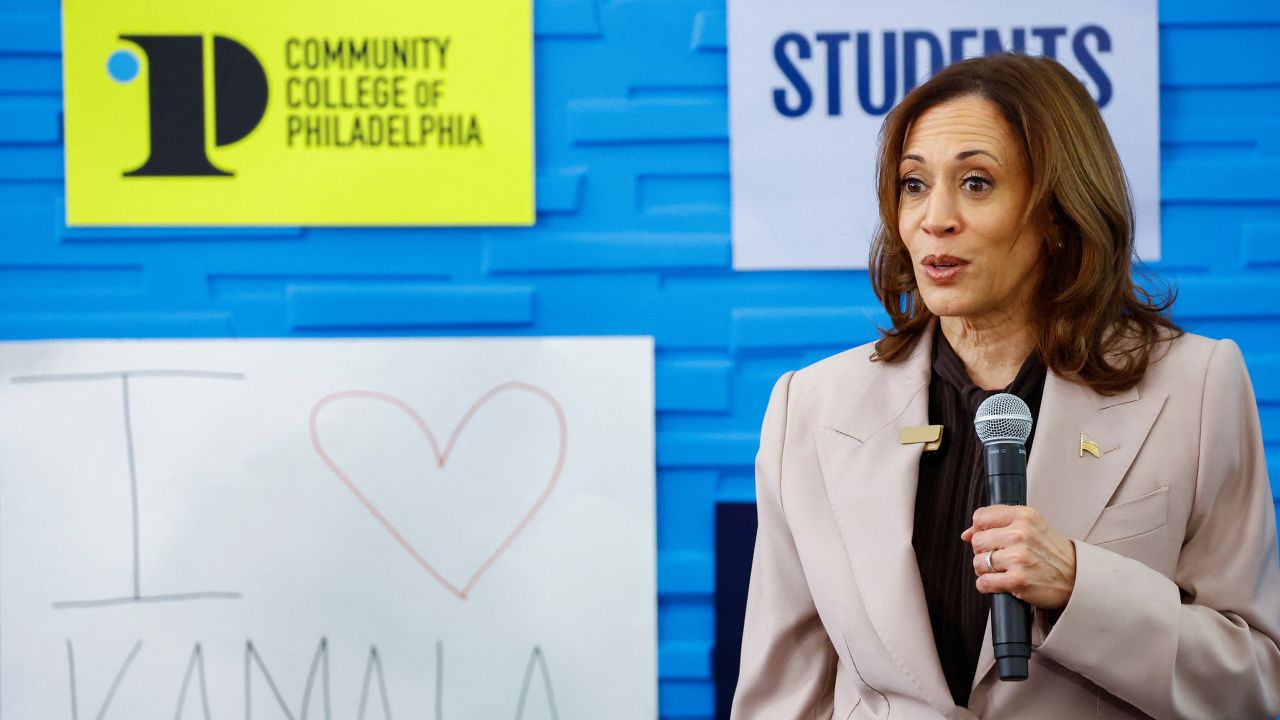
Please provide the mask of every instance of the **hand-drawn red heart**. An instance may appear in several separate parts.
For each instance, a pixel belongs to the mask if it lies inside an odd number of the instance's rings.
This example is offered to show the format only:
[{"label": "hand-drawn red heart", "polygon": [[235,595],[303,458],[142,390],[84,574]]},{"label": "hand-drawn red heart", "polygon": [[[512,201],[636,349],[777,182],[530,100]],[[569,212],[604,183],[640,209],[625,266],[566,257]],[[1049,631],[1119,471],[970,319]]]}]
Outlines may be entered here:
[{"label": "hand-drawn red heart", "polygon": [[[344,391],[331,394],[318,401],[310,412],[310,436],[314,449],[324,462],[408,554],[432,577],[450,592],[465,601],[481,577],[508,549],[542,507],[555,488],[564,465],[567,446],[567,424],[563,408],[555,397],[541,388],[522,382],[508,382],[495,387],[473,403],[454,429],[442,451],[434,434],[418,413],[404,401],[388,394],[371,391]],[[408,416],[425,436],[430,445],[439,468],[444,467],[459,436],[479,409],[501,393],[512,391],[528,392],[546,401],[554,410],[559,426],[559,445],[556,463],[543,491],[517,524],[510,531],[501,542],[474,571],[461,589],[449,581],[401,533],[367,497],[340,466],[331,458],[322,445],[317,430],[317,418],[322,409],[333,402],[352,399],[365,399],[381,402],[397,408]]]}]

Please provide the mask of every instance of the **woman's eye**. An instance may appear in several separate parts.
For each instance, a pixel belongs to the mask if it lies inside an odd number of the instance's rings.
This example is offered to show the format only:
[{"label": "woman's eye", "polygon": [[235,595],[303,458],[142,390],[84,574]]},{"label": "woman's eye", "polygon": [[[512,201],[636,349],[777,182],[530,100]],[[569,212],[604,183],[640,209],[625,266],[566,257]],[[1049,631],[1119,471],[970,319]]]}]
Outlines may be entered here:
[{"label": "woman's eye", "polygon": [[984,178],[979,176],[971,176],[962,181],[963,187],[970,192],[981,192],[991,188],[991,182]]},{"label": "woman's eye", "polygon": [[908,177],[900,180],[900,185],[903,191],[908,194],[917,194],[923,191],[924,185],[920,179],[912,177]]}]

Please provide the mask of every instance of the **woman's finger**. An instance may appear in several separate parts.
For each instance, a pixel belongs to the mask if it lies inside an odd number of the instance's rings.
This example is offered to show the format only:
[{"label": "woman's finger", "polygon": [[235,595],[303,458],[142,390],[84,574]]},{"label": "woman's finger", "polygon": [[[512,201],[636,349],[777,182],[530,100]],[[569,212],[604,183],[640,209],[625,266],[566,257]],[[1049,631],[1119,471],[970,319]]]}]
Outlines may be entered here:
[{"label": "woman's finger", "polygon": [[976,587],[982,594],[1009,593],[1021,599],[1030,586],[1027,576],[1023,571],[1015,569],[999,572],[990,572],[980,575],[976,581]]},{"label": "woman's finger", "polygon": [[973,534],[970,541],[975,554],[983,553],[989,550],[1021,546],[1027,542],[1027,533],[1015,527],[1001,527],[993,529],[980,531]]},{"label": "woman's finger", "polygon": [[977,509],[973,516],[973,527],[979,531],[992,528],[1007,526],[1025,514],[1028,508],[1024,506],[992,505]]},{"label": "woman's finger", "polygon": [[992,550],[985,552],[976,554],[973,559],[973,565],[976,575],[980,576],[984,574],[996,572],[1002,572],[1003,568],[997,562],[996,554],[1000,551]]}]

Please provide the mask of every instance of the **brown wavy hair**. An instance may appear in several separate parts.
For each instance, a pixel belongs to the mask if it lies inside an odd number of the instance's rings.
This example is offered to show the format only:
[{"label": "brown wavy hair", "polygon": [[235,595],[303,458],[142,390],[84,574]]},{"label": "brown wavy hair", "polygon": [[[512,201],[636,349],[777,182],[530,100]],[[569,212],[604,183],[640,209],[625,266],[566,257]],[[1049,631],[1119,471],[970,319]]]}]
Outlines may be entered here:
[{"label": "brown wavy hair", "polygon": [[1022,222],[1047,229],[1042,251],[1047,268],[1032,297],[1038,352],[1049,369],[1107,395],[1129,389],[1140,381],[1158,344],[1183,333],[1167,315],[1177,293],[1169,286],[1151,292],[1134,282],[1132,275],[1134,225],[1131,195],[1124,171],[1100,113],[1085,87],[1064,67],[1050,58],[1002,54],[966,60],[949,66],[909,93],[888,115],[881,130],[877,171],[880,224],[870,250],[870,277],[875,293],[893,321],[875,345],[874,360],[890,362],[906,357],[934,318],[921,299],[911,258],[898,231],[900,157],[912,122],[928,109],[952,99],[973,96],[985,98],[997,108],[1021,143],[1032,188]]}]

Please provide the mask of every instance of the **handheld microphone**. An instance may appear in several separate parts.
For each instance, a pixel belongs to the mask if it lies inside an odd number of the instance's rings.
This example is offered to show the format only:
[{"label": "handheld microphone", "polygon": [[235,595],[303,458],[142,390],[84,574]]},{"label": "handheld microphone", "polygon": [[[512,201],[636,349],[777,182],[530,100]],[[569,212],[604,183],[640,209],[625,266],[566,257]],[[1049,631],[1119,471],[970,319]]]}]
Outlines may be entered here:
[{"label": "handheld microphone", "polygon": [[[990,504],[1026,505],[1026,442],[1032,429],[1032,416],[1025,402],[1013,394],[1000,393],[987,398],[976,411],[974,423],[977,435],[983,444]],[[1000,680],[1026,680],[1029,674],[1031,609],[1028,604],[1007,593],[992,595],[991,610],[993,648]]]}]

